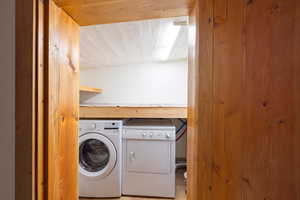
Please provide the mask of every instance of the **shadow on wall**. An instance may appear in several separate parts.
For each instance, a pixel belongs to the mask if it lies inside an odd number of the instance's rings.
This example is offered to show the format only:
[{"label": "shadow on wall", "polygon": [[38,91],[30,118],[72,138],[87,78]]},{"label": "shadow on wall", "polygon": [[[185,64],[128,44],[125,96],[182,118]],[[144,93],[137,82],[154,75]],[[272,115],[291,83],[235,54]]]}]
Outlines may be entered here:
[{"label": "shadow on wall", "polygon": [[[186,142],[187,144],[187,130],[184,132],[179,134],[183,134],[182,135],[176,142],[176,159],[185,160],[186,160],[186,154],[187,150],[186,152],[187,147]],[[177,119],[173,121],[175,125],[177,130],[182,126],[182,122],[178,119]]]},{"label": "shadow on wall", "polygon": [[80,103],[83,103],[89,100],[95,96],[96,94],[97,96],[97,94],[86,92],[80,92]]}]

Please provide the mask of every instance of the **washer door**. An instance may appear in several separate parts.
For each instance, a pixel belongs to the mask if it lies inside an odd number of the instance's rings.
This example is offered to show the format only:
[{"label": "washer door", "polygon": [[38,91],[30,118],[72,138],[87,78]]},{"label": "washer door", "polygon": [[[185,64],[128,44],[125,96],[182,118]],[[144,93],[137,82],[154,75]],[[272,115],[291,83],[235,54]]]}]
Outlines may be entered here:
[{"label": "washer door", "polygon": [[106,137],[98,133],[88,133],[79,137],[79,143],[80,141],[79,148],[79,163],[80,173],[85,176],[89,177],[100,178],[108,176],[115,166],[117,159],[117,155],[116,150],[112,142]]}]

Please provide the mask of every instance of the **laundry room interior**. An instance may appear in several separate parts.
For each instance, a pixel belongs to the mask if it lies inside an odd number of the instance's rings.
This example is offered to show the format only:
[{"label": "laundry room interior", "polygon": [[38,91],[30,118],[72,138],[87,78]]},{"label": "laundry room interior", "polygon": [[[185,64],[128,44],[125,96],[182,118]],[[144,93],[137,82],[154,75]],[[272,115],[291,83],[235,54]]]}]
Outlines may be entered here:
[{"label": "laundry room interior", "polygon": [[3,0],[11,6],[2,6],[3,31],[8,37],[2,37],[3,42],[1,73],[3,99],[2,110],[2,140],[1,197],[6,200],[85,200],[91,199],[144,200],[174,199],[179,200],[299,200],[300,194],[300,55],[300,1],[294,0],[230,0],[226,1],[202,0]]},{"label": "laundry room interior", "polygon": [[189,36],[187,15],[182,17],[160,18],[126,22],[94,25],[80,27],[80,103],[79,144],[79,195],[80,199],[94,198],[98,199],[115,198],[131,200],[154,199],[169,198],[182,200],[186,199],[187,158],[187,141],[188,65],[188,46]]}]

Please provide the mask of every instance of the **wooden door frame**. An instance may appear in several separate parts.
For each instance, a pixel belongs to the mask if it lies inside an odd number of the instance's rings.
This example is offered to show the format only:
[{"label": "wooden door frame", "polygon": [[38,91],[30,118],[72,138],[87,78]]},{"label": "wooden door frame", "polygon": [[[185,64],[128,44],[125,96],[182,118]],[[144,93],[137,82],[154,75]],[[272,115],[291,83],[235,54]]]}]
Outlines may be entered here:
[{"label": "wooden door frame", "polygon": [[[45,0],[32,0],[28,1],[20,0],[16,0],[16,105],[16,125],[15,158],[16,163],[15,172],[15,182],[16,200],[30,200],[39,199],[37,200],[47,199],[45,194],[47,191],[47,173],[44,172],[47,170],[47,140],[44,136],[44,125],[47,119],[46,114],[44,109],[47,104],[44,94],[45,94],[44,87],[49,82],[44,75],[47,70],[44,64],[44,57],[47,56],[44,47],[45,36],[44,32],[47,28],[44,23],[44,15],[45,11],[44,4]],[[191,144],[188,150],[188,165],[195,166],[188,171],[188,177],[192,172],[194,177],[199,177],[197,165],[199,160],[197,152],[198,148],[198,143],[192,142],[192,139],[198,131],[197,123],[198,107],[188,107],[189,112],[188,115],[189,123],[194,124],[188,129],[194,133],[187,142]],[[187,199],[194,200],[197,196],[197,182],[189,181],[188,186],[189,195]],[[195,57],[189,58],[197,60],[199,51],[195,45],[193,53]],[[199,15],[196,15],[196,34],[199,35],[198,22]],[[194,9],[199,12],[199,2],[195,1]],[[197,68],[199,64],[196,61],[192,67]],[[194,98],[198,103],[196,93],[190,98]],[[202,29],[202,34],[208,30]]]},{"label": "wooden door frame", "polygon": [[15,87],[15,121],[16,119],[15,133],[15,200],[28,200],[43,199],[44,191],[46,187],[44,180],[44,164],[45,160],[44,149],[47,145],[44,141],[44,108],[45,104],[44,93],[44,40],[44,0],[31,0],[27,1],[21,0],[15,0],[16,9],[15,24],[16,30],[15,39],[16,57],[15,74],[16,78]]},{"label": "wooden door frame", "polygon": [[36,25],[36,0],[22,1],[24,0],[16,0],[16,17],[15,21],[16,31],[16,41],[15,45],[16,49],[16,64],[15,68],[16,84],[15,88],[16,92],[15,99],[15,118],[16,122],[15,133],[15,198],[17,200],[25,199],[23,200],[30,200],[35,199],[36,188],[35,187],[36,167],[35,169],[36,155],[35,157],[36,150],[35,146],[36,142],[36,76],[36,38],[37,34]]}]

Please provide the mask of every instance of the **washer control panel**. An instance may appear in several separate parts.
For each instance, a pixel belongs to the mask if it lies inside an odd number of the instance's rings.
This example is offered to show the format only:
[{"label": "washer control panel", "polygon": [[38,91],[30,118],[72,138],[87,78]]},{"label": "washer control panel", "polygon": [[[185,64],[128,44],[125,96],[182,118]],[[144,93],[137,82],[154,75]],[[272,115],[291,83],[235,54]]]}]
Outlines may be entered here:
[{"label": "washer control panel", "polygon": [[97,124],[92,122],[90,123],[80,123],[80,128],[79,126],[80,130],[81,131],[95,131],[97,127],[96,125]]},{"label": "washer control panel", "polygon": [[79,131],[83,133],[88,132],[104,132],[105,130],[106,134],[108,132],[114,132],[118,133],[118,132],[122,131],[123,121],[119,120],[81,120],[79,126]]}]

